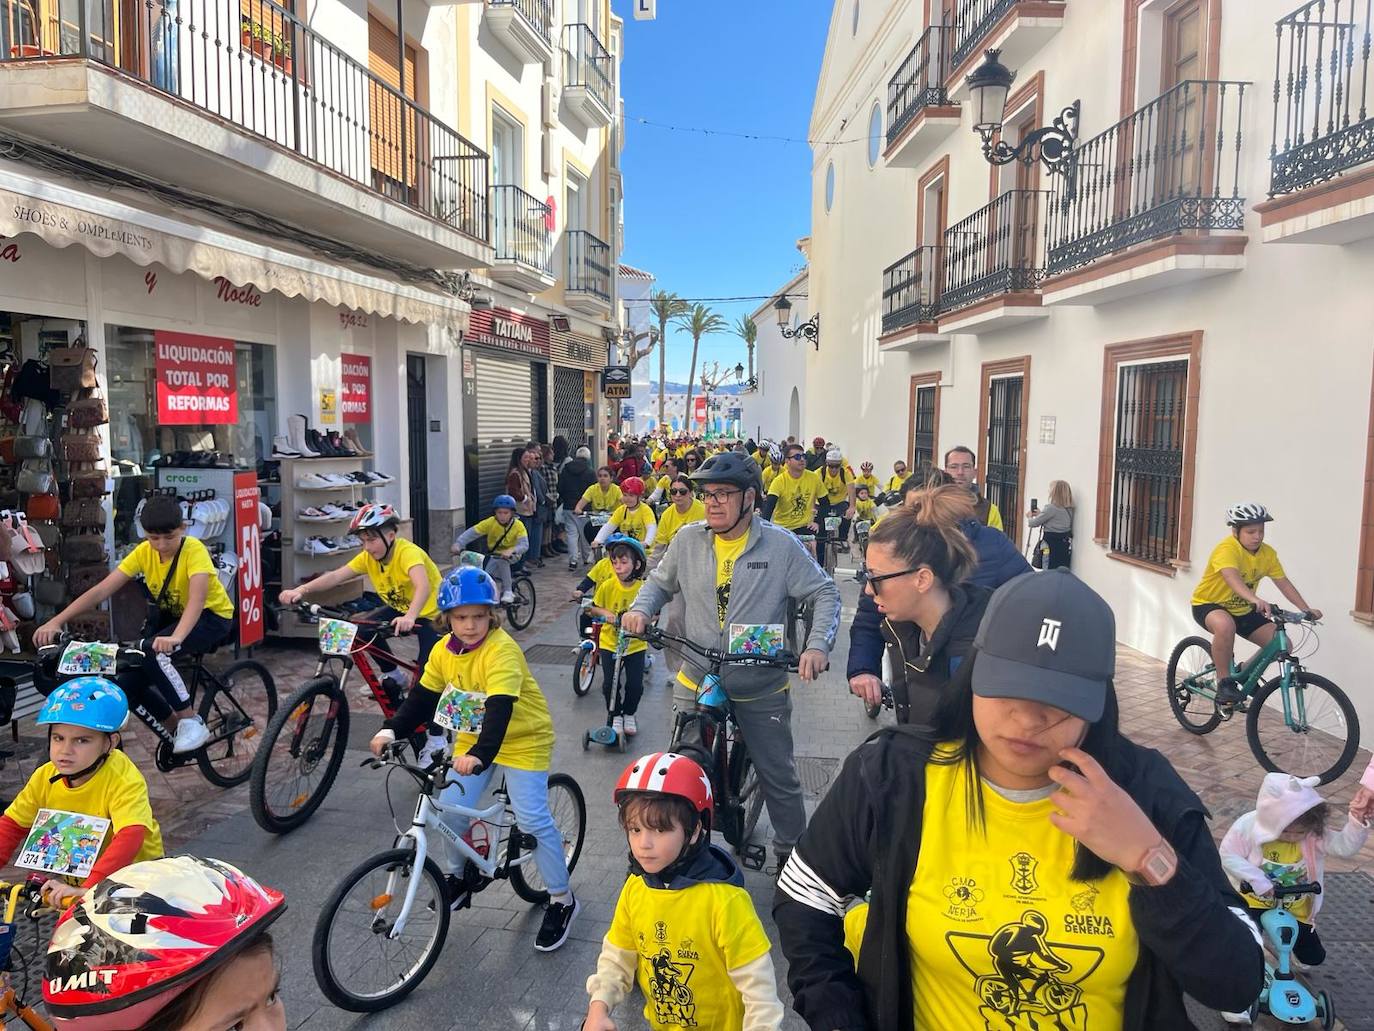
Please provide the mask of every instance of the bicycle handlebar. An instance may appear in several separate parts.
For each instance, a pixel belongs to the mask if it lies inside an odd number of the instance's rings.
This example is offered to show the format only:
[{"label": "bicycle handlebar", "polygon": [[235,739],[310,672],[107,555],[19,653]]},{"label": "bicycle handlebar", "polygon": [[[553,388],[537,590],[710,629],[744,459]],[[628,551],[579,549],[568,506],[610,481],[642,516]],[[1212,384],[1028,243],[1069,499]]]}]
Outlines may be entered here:
[{"label": "bicycle handlebar", "polygon": [[408,636],[412,631],[402,634],[398,632],[389,620],[383,621],[360,618],[358,613],[339,607],[301,601],[293,605],[280,605],[271,607],[278,612],[294,612],[307,620],[323,618],[336,619],[369,628],[369,636],[375,641],[398,636]]},{"label": "bicycle handlebar", "polygon": [[[1306,895],[1322,895],[1322,885],[1317,882],[1303,882],[1289,886],[1275,884],[1272,888],[1272,896],[1276,900],[1288,897],[1294,897]],[[1254,894],[1253,886],[1248,881],[1242,881],[1239,886],[1243,892]]]},{"label": "bicycle handlebar", "polygon": [[449,765],[447,756],[441,753],[432,760],[428,767],[420,767],[404,762],[400,756],[408,745],[407,741],[397,740],[383,746],[381,757],[369,756],[360,762],[360,766],[375,769],[391,766],[402,769],[414,778],[428,794],[459,782],[448,780]]},{"label": "bicycle handlebar", "polygon": [[[117,645],[116,662],[116,672],[122,672],[141,665],[152,648],[153,638],[146,638],[135,641],[123,642],[112,642]],[[73,635],[64,630],[59,635],[55,644],[38,647],[33,663],[35,667],[59,657],[68,645],[77,640]]]},{"label": "bicycle handlebar", "polygon": [[641,634],[625,634],[625,636],[641,639],[658,649],[662,649],[667,643],[688,649],[712,666],[758,666],[798,671],[798,656],[793,652],[784,650],[768,655],[757,653],[732,653],[700,645],[693,641],[650,626]]},{"label": "bicycle handlebar", "polygon": [[1295,624],[1304,623],[1316,626],[1318,621],[1313,618],[1308,610],[1301,613],[1285,610],[1277,606],[1270,605],[1270,619],[1277,623],[1291,623]]}]

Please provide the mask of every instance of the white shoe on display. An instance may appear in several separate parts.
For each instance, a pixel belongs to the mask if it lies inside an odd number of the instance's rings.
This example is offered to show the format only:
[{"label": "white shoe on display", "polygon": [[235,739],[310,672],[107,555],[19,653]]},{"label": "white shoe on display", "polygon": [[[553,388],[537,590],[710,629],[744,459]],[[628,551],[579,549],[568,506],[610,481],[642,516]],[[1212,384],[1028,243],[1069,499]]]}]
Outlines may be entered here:
[{"label": "white shoe on display", "polygon": [[320,489],[333,486],[335,485],[318,473],[308,473],[297,479],[296,484],[298,489]]},{"label": "white shoe on display", "polygon": [[308,421],[304,415],[297,414],[288,417],[287,422],[289,444],[301,457],[314,458],[320,457],[319,453],[311,449],[306,442],[306,433],[308,426]]}]

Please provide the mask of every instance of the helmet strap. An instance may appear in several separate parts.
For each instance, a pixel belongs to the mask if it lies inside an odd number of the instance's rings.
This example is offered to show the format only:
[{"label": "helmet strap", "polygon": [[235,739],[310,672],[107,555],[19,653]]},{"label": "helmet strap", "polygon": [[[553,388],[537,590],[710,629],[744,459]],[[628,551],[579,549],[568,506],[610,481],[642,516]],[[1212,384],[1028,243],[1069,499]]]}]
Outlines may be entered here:
[{"label": "helmet strap", "polygon": [[[92,764],[80,771],[70,774],[57,773],[49,778],[49,783],[52,784],[65,779],[69,789],[75,788],[73,783],[95,773],[104,765],[115,746],[112,743],[111,748],[102,753]],[[48,736],[51,737],[51,729]],[[106,732],[108,737],[110,732]]]},{"label": "helmet strap", "polygon": [[489,629],[478,642],[470,645],[465,644],[458,640],[456,636],[451,632],[446,646],[451,653],[460,656],[470,653],[483,645],[490,633]]}]

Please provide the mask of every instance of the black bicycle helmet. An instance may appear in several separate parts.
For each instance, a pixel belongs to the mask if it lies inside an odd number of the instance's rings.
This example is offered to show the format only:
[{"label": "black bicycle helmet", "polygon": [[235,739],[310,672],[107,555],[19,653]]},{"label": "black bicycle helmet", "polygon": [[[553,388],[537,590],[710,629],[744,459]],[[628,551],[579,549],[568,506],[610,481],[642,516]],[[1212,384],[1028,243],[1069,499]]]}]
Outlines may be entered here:
[{"label": "black bicycle helmet", "polygon": [[695,482],[700,484],[719,483],[727,483],[745,489],[754,488],[757,500],[762,497],[762,482],[759,467],[750,456],[732,451],[727,451],[710,457],[688,476]]}]

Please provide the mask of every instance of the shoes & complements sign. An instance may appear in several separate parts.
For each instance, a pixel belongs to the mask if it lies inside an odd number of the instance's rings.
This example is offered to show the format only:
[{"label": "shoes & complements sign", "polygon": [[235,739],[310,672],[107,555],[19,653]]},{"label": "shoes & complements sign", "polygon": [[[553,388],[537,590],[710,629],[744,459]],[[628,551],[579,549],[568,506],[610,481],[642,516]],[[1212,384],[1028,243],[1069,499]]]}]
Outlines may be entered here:
[{"label": "shoes & complements sign", "polygon": [[155,365],[158,420],[160,425],[193,425],[232,424],[238,422],[235,345],[232,340],[168,331],[155,331]]}]

